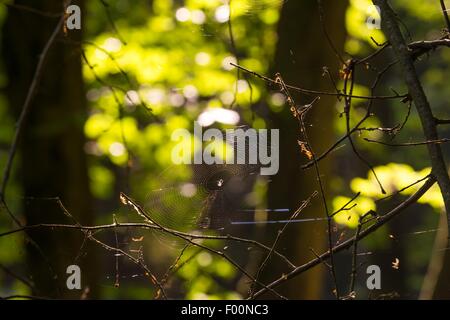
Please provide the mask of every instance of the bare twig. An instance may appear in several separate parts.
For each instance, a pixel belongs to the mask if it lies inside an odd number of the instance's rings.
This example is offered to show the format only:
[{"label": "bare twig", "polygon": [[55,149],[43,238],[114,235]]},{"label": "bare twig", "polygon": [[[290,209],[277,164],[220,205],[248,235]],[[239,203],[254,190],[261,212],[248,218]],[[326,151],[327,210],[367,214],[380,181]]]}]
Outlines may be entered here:
[{"label": "bare twig", "polygon": [[[381,8],[382,20],[382,25],[386,33],[403,70],[406,83],[419,115],[425,137],[427,141],[437,141],[440,139],[438,134],[434,117],[428,100],[417,74],[411,54],[406,44],[397,22],[397,17],[386,0],[373,0],[374,4]],[[450,227],[450,181],[440,145],[433,143],[427,145],[432,167],[432,173],[436,178],[441,191],[447,213],[448,227]]]},{"label": "bare twig", "polygon": [[[329,92],[321,91],[306,89],[291,85],[287,84],[286,85],[287,88],[307,95],[318,96],[334,96],[340,98],[349,96],[342,93]],[[406,98],[409,94],[401,94],[403,95],[395,94],[397,95],[383,96],[370,96],[358,95],[354,95],[351,97],[357,99],[376,100],[382,100],[399,99]],[[248,69],[242,66],[230,62],[230,65],[234,66],[254,76],[274,85],[277,85],[276,80],[270,78]]]},{"label": "bare twig", "polygon": [[439,144],[446,143],[450,142],[450,139],[446,138],[442,138],[437,140],[426,141],[422,142],[399,143],[389,143],[381,141],[369,139],[370,138],[363,138],[364,140],[368,142],[381,144],[386,146],[397,147],[407,147],[424,145],[435,144]]},{"label": "bare twig", "polygon": [[[275,240],[270,250],[267,254],[256,274],[255,279],[259,279],[259,277],[263,271],[267,264],[278,243],[289,224],[292,220],[296,219],[301,212],[309,205],[313,197],[317,196],[317,192],[314,192],[309,198],[304,201],[303,202],[297,210],[292,214],[290,218],[278,232]],[[250,291],[250,298],[253,294],[254,290],[254,285],[253,285]]]},{"label": "bare twig", "polygon": [[[377,222],[361,231],[357,239],[359,241],[375,231],[397,216],[404,212],[406,208],[415,203],[433,186],[436,181],[435,177],[431,176],[417,192],[412,195],[406,200],[401,203],[396,207],[387,213],[381,216],[377,220]],[[272,282],[272,283],[267,286],[270,288],[274,288],[314,267],[330,257],[331,252],[336,253],[349,248],[353,245],[355,239],[353,237],[336,246],[330,251],[324,253],[317,258],[312,260],[305,264],[296,268],[296,269]],[[262,289],[254,295],[255,299],[265,293],[268,289]]]},{"label": "bare twig", "polygon": [[141,259],[137,258],[134,257],[123,250],[115,247],[110,246],[97,239],[90,234],[88,232],[88,239],[89,239],[103,247],[105,249],[109,251],[115,252],[117,254],[123,255],[135,264],[141,267],[145,272],[145,274],[150,280],[158,289],[159,291],[162,295],[164,299],[167,299],[167,296],[163,287],[156,277],[149,268],[145,265]]},{"label": "bare twig", "polygon": [[319,166],[306,129],[305,121],[305,117],[308,112],[313,106],[314,102],[318,100],[317,98],[309,104],[299,108],[296,104],[281,76],[278,73],[276,80],[280,87],[280,89],[287,97],[287,102],[293,115],[298,121],[300,126],[300,130],[302,138],[301,142],[305,145],[307,156],[313,160],[317,183],[318,183],[323,206],[327,218],[328,240],[328,245],[331,253],[330,257],[331,265],[331,272],[335,287],[336,296],[339,300],[340,295],[332,250],[333,246],[332,233],[332,217],[330,214],[324,189]]},{"label": "bare twig", "polygon": [[440,0],[440,2],[442,10],[443,15],[446,23],[448,33],[449,31],[450,33],[450,19],[448,13],[448,11],[445,4],[444,0]]},{"label": "bare twig", "polygon": [[124,43],[125,46],[126,44],[126,42],[119,32],[118,28],[117,28],[113,18],[110,11],[110,7],[109,3],[105,0],[99,0],[103,6],[105,10],[105,13],[110,24],[113,30],[122,43]]},{"label": "bare twig", "polygon": [[32,282],[31,282],[27,279],[19,275],[15,272],[8,268],[2,264],[0,264],[0,270],[1,270],[7,274],[21,282],[31,289],[32,293],[36,292],[36,288]]},{"label": "bare twig", "polygon": [[41,78],[43,73],[44,67],[48,57],[48,54],[58,35],[61,31],[65,19],[64,15],[62,15],[55,28],[43,49],[39,57],[39,59],[31,84],[27,94],[18,120],[16,126],[16,128],[11,146],[9,152],[3,175],[2,182],[0,188],[0,200],[4,201],[6,189],[19,141],[27,116],[30,111],[32,105],[32,101],[34,97]]},{"label": "bare twig", "polygon": [[6,3],[2,2],[1,4],[6,6],[9,8],[20,10],[32,13],[43,17],[52,18],[57,18],[65,15],[62,13],[55,13],[43,11],[30,7],[22,5],[11,3]]}]

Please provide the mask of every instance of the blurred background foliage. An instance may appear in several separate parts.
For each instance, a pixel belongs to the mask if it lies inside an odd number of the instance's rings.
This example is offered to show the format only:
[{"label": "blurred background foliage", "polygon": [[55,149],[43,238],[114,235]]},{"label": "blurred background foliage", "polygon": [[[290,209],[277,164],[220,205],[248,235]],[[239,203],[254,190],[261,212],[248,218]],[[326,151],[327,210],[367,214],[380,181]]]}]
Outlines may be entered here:
[{"label": "blurred background foliage", "polygon": [[[277,41],[277,25],[283,0],[232,0],[231,5],[221,0],[123,0],[87,1],[84,11],[83,73],[88,103],[88,115],[84,127],[86,139],[85,151],[88,156],[90,187],[95,199],[96,223],[111,223],[113,212],[119,221],[135,221],[138,217],[121,207],[118,197],[120,190],[129,193],[152,211],[152,190],[163,188],[177,188],[192,175],[187,168],[172,165],[170,151],[174,145],[170,135],[175,129],[184,128],[192,131],[194,120],[226,128],[244,124],[256,128],[267,128],[266,117],[254,112],[253,105],[264,103],[273,112],[280,112],[285,106],[284,97],[261,81],[237,71],[230,63],[237,63],[261,74],[268,75]],[[435,229],[444,206],[436,186],[420,200],[415,210],[422,212],[401,227],[395,224],[384,227],[361,243],[364,250],[374,254],[366,258],[373,262],[382,261],[382,268],[388,269],[386,279],[398,278],[399,271],[405,274],[399,281],[386,282],[386,290],[400,290],[408,297],[416,296],[420,290],[435,233],[410,236],[413,231]],[[383,203],[376,201],[383,197],[372,174],[356,160],[349,147],[345,146],[334,153],[333,175],[327,179],[333,193],[332,206],[335,211],[361,191],[353,209],[339,213],[335,218],[341,232],[350,234],[357,225],[359,217],[367,211],[387,208],[403,197],[413,193],[420,184]],[[237,290],[239,273],[230,263],[207,252],[200,252],[195,248],[187,248],[177,265],[182,267],[174,277],[175,297],[191,299],[241,299],[242,290]],[[394,192],[426,176],[430,170],[425,147],[411,148],[389,148],[361,141],[358,146],[370,160],[388,193]],[[368,16],[377,14],[369,0],[349,0],[346,16],[347,37],[345,45],[346,56],[364,57],[378,47],[371,37],[379,43],[387,41],[381,30],[369,29],[366,24]],[[439,37],[443,24],[438,1],[397,0],[392,3],[412,37],[409,41]],[[142,274],[124,260],[120,261],[122,269],[119,289],[114,287],[114,258],[105,254],[102,263],[107,271],[98,281],[100,298],[130,298],[145,299],[151,297],[152,291]],[[450,54],[449,50],[439,50],[417,63],[425,89],[438,117],[446,115]],[[160,271],[168,268],[182,248],[179,243],[167,243],[166,239],[145,236],[143,241],[131,241],[141,234],[122,234],[123,246],[135,250],[142,246],[146,259]],[[376,113],[366,122],[366,127],[390,127],[403,122],[408,111],[407,106],[395,101],[376,102]],[[24,238],[18,234],[0,238],[0,263],[21,272],[20,265],[24,258]],[[0,167],[4,166],[14,127],[13,117],[8,110],[4,92],[0,92]],[[402,142],[421,141],[422,133],[417,115],[413,109],[408,123],[395,139]],[[0,272],[0,295],[29,294],[29,288]],[[396,72],[389,74],[376,93],[380,95],[406,91],[401,79]],[[354,94],[369,95],[374,72],[369,71],[358,79]],[[200,204],[176,199],[168,199],[169,205],[181,211],[180,216],[188,216]],[[12,210],[20,212],[20,183],[13,179],[8,201]],[[266,181],[262,179],[254,186],[257,201],[251,203],[258,208],[265,208]],[[352,123],[356,123],[365,113],[366,100],[355,101]],[[335,139],[345,134],[345,123],[342,117],[334,116]],[[11,225],[8,216],[0,214],[0,233],[9,230]],[[174,227],[183,228],[181,224],[155,212],[158,218]],[[362,137],[381,139],[383,132],[361,132]],[[393,270],[388,262],[400,257],[401,270]],[[0,9],[0,24],[6,19],[7,7],[2,5]],[[7,80],[3,67],[0,71],[0,87],[4,87]],[[207,243],[217,249],[224,250],[227,244],[215,242]],[[343,111],[343,103],[336,103],[336,114]],[[380,67],[390,59],[385,57],[376,62]],[[319,35],[316,41],[327,41]],[[360,290],[366,290],[362,281]]]}]

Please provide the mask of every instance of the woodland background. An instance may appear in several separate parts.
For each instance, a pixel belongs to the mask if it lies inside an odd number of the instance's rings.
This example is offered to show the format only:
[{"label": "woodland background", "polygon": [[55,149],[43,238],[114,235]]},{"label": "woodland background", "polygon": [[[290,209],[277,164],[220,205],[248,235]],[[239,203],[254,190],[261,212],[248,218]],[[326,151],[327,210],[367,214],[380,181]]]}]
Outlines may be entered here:
[{"label": "woodland background", "polygon": [[[260,211],[255,220],[278,219],[279,215],[261,214],[266,208],[289,208],[292,212],[317,189],[313,170],[300,170],[309,159],[300,151],[295,132],[299,129],[279,88],[232,66],[230,61],[272,79],[277,71],[288,84],[319,91],[334,91],[333,82],[342,87],[342,64],[327,39],[327,34],[342,57],[365,57],[376,50],[387,40],[382,31],[368,28],[366,24],[372,2],[367,0],[322,1],[322,23],[318,1],[246,0],[201,0],[78,0],[72,2],[82,7],[82,31],[67,30],[59,33],[49,53],[23,130],[0,214],[0,234],[17,227],[8,212],[13,213],[22,224],[72,223],[65,210],[84,226],[139,221],[139,216],[120,202],[120,192],[129,195],[169,227],[191,232],[191,221],[204,202],[179,198],[179,189],[190,175],[188,168],[173,166],[170,156],[172,131],[178,128],[191,128],[200,115],[213,118],[211,110],[231,109],[239,113],[239,122],[231,125],[216,123],[219,128],[246,125],[256,128],[281,128],[280,172],[270,179],[259,177],[245,189],[245,204]],[[37,296],[57,298],[151,299],[158,289],[135,263],[86,239],[79,230],[56,229],[32,230],[0,237],[0,296]],[[408,209],[406,214],[384,226],[360,242],[358,259],[361,265],[356,282],[357,299],[380,297],[410,299],[450,296],[449,285],[434,285],[433,264],[446,253],[446,247],[434,251],[445,209],[438,189],[435,185],[417,204]],[[246,297],[250,285],[247,277],[221,257],[152,231],[127,228],[115,231],[107,230],[98,234],[100,240],[142,259],[157,277],[163,277],[170,265],[180,267],[166,282],[168,297],[186,299],[238,299]],[[41,54],[60,17],[62,0],[17,0],[0,3],[0,169],[5,167],[18,118]],[[334,216],[333,231],[336,242],[354,234],[360,215],[370,210],[384,210],[405,199],[404,193],[382,202],[375,201],[384,196],[366,164],[356,157],[348,143],[344,143],[320,163],[330,210],[336,211],[360,192],[356,206]],[[375,169],[385,189],[392,193],[426,176],[431,169],[425,146],[395,148],[365,141],[363,137],[379,140],[393,136],[379,130],[363,131],[354,139],[359,151]],[[390,2],[401,20],[402,31],[412,36],[408,41],[439,38],[445,25],[439,0],[396,0]],[[307,120],[311,143],[319,155],[346,133],[342,102],[333,96],[324,96],[311,108]],[[444,48],[420,58],[416,65],[425,90],[436,115],[448,119],[450,51]],[[291,224],[276,247],[298,266],[327,249],[326,220]],[[374,114],[364,126],[387,128],[402,124],[409,113],[408,121],[395,136],[394,142],[422,141],[423,137],[417,112],[399,99],[374,101]],[[326,266],[322,264],[281,285],[279,292],[292,299],[332,299],[334,286]],[[280,224],[239,225],[228,225],[220,232],[253,239],[272,246]],[[252,274],[265,258],[262,252],[222,241],[205,241],[216,250],[226,250]],[[407,91],[400,71],[396,66],[383,79],[376,95],[390,95]],[[337,285],[347,290],[352,254],[350,249],[336,255]],[[65,289],[66,267],[72,264],[81,265],[83,289],[75,292]],[[382,271],[382,289],[371,293],[366,287],[366,265],[378,264]],[[265,284],[279,277],[287,269],[283,262],[272,257],[260,278]],[[360,73],[353,94],[368,96],[375,72]],[[301,214],[301,218],[323,217],[321,202],[316,197]],[[154,191],[163,187],[169,214],[164,216],[154,203]],[[354,99],[352,124],[365,113],[368,100]],[[392,52],[376,58],[372,66],[382,68],[393,60]],[[306,105],[315,97],[295,92],[297,104]],[[449,270],[443,270],[441,277],[448,277]],[[39,246],[39,251],[30,241],[31,237]],[[444,126],[442,136],[450,133]]]}]

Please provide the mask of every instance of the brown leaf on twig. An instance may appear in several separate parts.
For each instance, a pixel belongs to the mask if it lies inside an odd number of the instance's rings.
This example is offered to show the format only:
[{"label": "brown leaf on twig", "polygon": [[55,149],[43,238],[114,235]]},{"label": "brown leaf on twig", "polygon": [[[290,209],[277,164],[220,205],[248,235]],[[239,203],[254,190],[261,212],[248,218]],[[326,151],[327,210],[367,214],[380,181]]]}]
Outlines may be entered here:
[{"label": "brown leaf on twig", "polygon": [[298,139],[298,143],[300,147],[302,153],[306,155],[309,160],[311,160],[313,159],[313,155],[312,153],[307,146],[306,143],[299,140]]},{"label": "brown leaf on twig", "polygon": [[342,69],[339,70],[339,77],[343,80],[350,80],[352,76],[352,73],[351,68],[348,67],[348,65],[344,65]]},{"label": "brown leaf on twig", "polygon": [[400,260],[398,258],[394,258],[396,259],[392,262],[392,268],[396,270],[400,269],[399,268]]},{"label": "brown leaf on twig", "polygon": [[128,201],[123,193],[120,193],[120,194],[119,198],[122,203],[122,204],[127,205],[128,203]]}]

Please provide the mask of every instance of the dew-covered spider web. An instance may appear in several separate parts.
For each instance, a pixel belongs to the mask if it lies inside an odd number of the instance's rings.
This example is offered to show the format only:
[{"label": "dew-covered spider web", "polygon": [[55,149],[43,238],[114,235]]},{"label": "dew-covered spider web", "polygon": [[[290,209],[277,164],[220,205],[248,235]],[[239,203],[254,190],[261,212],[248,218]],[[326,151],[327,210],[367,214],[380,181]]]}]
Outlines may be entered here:
[{"label": "dew-covered spider web", "polygon": [[[252,191],[254,183],[259,176],[260,165],[256,164],[241,164],[225,163],[223,164],[190,164],[174,165],[167,169],[157,177],[157,182],[161,187],[150,192],[145,203],[145,208],[152,218],[166,227],[186,232],[214,230],[219,231],[226,229],[243,208],[249,209],[245,199]],[[253,152],[257,152],[257,147],[248,143],[244,146],[228,140],[224,137],[225,146],[235,154],[242,151],[247,155]],[[184,171],[188,173],[186,178],[176,182],[170,180],[176,171]]]},{"label": "dew-covered spider web", "polygon": [[[270,178],[260,176],[261,164],[249,164],[225,163],[223,164],[195,164],[175,165],[163,171],[156,179],[161,187],[149,192],[145,205],[146,210],[154,220],[168,228],[186,232],[199,232],[206,233],[211,232],[228,233],[231,227],[237,225],[251,225],[262,224],[311,222],[322,218],[299,219],[289,220],[290,215],[297,208],[260,208],[256,209],[257,205],[250,200],[257,180],[267,183]],[[224,133],[224,140],[229,148],[233,149],[233,154],[244,154],[247,160],[251,153],[258,154],[258,145],[246,141],[245,145],[229,138]],[[177,170],[183,170],[189,173],[186,178],[181,181],[173,182],[171,178]],[[161,235],[161,231],[156,233],[161,241],[166,244],[173,240],[172,236]],[[255,220],[256,211],[267,213],[269,219]],[[239,129],[248,130],[246,126]]]}]

